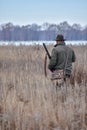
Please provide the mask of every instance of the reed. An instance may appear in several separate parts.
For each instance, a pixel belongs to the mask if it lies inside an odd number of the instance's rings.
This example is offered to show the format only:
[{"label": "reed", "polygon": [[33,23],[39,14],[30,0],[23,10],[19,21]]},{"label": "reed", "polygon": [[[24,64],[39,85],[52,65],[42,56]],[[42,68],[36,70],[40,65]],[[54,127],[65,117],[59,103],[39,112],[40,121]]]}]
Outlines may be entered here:
[{"label": "reed", "polygon": [[[8,46],[0,46],[0,130],[87,130],[87,45],[73,46],[71,46],[74,50],[76,54],[76,61],[74,65],[73,63],[73,70],[71,80],[70,79],[71,83],[69,86],[63,86],[56,91],[56,89],[53,85],[50,80],[50,73],[48,70],[48,76],[49,77],[45,78],[44,73],[44,60],[45,52],[42,46],[37,45],[33,46],[21,46],[23,45],[17,46],[10,45]],[[49,51],[51,52],[52,48],[52,44],[51,46],[48,46]]]}]

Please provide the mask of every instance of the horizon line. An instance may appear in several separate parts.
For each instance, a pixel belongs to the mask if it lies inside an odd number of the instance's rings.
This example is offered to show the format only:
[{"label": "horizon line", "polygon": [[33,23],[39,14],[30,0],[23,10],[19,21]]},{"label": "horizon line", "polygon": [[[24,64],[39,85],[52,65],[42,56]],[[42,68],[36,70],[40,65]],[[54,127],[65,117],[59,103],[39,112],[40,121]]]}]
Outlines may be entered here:
[{"label": "horizon line", "polygon": [[58,25],[58,24],[66,22],[71,26],[74,24],[77,24],[84,27],[85,26],[87,26],[87,24],[82,25],[81,23],[76,23],[78,22],[72,23],[67,22],[69,21],[62,21],[58,23],[52,22],[46,22],[48,21],[40,23],[38,22],[25,23],[19,23],[8,21],[7,22],[3,22],[1,23],[0,21],[0,25],[11,23],[11,24],[16,25],[23,26],[35,24],[40,25],[47,24],[45,23],[49,24],[53,24]]}]

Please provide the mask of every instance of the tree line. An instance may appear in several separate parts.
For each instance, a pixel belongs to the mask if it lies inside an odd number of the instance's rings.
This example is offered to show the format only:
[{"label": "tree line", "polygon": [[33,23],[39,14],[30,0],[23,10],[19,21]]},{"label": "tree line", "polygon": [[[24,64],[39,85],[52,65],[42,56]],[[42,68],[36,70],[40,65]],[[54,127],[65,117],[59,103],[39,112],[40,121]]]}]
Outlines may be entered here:
[{"label": "tree line", "polygon": [[0,25],[0,41],[35,41],[46,40],[48,41],[55,40],[55,38],[58,33],[62,33],[64,35],[65,39],[70,40],[87,40],[87,26],[84,28],[83,28],[78,24],[74,24],[71,26],[66,22],[64,22],[57,25],[55,24],[50,24],[46,23],[42,25],[39,25],[35,24],[22,26],[16,25],[11,24],[13,23],[7,23],[3,25]]}]

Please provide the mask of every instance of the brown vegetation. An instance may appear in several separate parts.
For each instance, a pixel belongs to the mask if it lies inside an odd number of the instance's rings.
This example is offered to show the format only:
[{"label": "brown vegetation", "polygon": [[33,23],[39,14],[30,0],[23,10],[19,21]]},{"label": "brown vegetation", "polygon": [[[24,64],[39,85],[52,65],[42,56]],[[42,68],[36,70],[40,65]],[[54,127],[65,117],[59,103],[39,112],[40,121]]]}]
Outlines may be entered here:
[{"label": "brown vegetation", "polygon": [[[44,50],[42,46],[18,46],[18,47],[9,45],[11,46],[0,46],[0,130],[87,130],[87,45],[81,46],[71,46],[75,51],[77,59],[75,64],[73,66],[73,71],[71,79],[71,84],[67,87],[66,84],[60,88],[56,91],[56,89],[51,82],[49,76],[50,78],[50,73],[48,70],[48,77],[46,78],[45,79],[43,67],[44,69],[44,57],[45,55]],[[51,53],[52,46],[49,46],[49,49]]]}]

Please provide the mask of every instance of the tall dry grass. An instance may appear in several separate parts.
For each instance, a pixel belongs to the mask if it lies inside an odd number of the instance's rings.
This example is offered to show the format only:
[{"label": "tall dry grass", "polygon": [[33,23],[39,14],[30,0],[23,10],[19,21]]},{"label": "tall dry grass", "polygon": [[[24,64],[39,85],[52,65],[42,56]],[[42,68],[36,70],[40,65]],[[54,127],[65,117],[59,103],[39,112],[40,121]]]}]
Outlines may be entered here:
[{"label": "tall dry grass", "polygon": [[[0,130],[87,130],[87,45],[82,46],[71,46],[75,51],[77,59],[75,64],[73,66],[73,71],[71,79],[71,84],[67,87],[66,84],[60,88],[56,89],[51,82],[49,77],[50,73],[48,70],[48,78],[46,78],[45,79],[43,67],[44,69],[44,50],[42,46],[18,46],[20,47],[13,46],[9,45],[11,46],[0,46]],[[50,52],[51,52],[52,46],[48,46]]]}]

